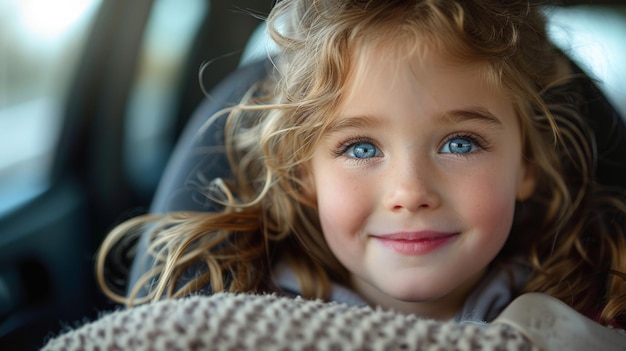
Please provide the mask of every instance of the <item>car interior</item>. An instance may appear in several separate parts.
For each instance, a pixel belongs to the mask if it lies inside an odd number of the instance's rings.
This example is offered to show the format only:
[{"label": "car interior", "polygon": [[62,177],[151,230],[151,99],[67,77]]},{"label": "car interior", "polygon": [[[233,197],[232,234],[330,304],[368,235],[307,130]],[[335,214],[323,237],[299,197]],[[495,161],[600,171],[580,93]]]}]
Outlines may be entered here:
[{"label": "car interior", "polygon": [[[273,1],[145,0],[94,0],[86,1],[56,0],[40,3],[11,0],[0,4],[0,30],[11,35],[0,37],[0,195],[0,350],[37,350],[45,340],[69,328],[76,327],[120,306],[106,299],[97,287],[94,274],[95,253],[104,236],[117,224],[140,213],[195,208],[209,211],[213,208],[201,195],[202,180],[229,172],[218,152],[214,157],[192,152],[205,143],[216,144],[212,128],[195,140],[196,132],[211,114],[225,104],[231,103],[271,68],[265,59],[275,49],[264,34],[263,17],[270,11]],[[619,1],[561,1],[557,7],[546,8],[552,39],[598,86],[617,115],[626,118],[626,53],[626,5]],[[132,256],[122,256],[111,275],[118,278],[118,289],[127,289],[127,278],[136,279],[137,272],[130,272]],[[612,173],[615,183],[625,186],[626,157],[618,153],[626,148],[625,137],[611,156],[621,173]]]}]

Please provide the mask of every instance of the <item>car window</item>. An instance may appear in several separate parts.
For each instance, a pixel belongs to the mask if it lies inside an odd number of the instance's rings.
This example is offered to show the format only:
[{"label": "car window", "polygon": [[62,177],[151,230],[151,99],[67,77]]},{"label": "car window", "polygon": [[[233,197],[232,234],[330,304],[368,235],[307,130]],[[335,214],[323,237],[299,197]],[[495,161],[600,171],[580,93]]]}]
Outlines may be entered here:
[{"label": "car window", "polygon": [[622,115],[626,119],[626,66],[623,61],[626,56],[626,41],[623,37],[626,33],[626,6],[580,6],[549,9],[548,14],[550,19],[549,28],[551,36],[556,43],[593,78],[597,81],[599,86]]},{"label": "car window", "polygon": [[124,145],[125,168],[134,187],[140,191],[149,192],[156,186],[171,150],[168,143],[174,130],[175,119],[171,118],[176,110],[179,97],[180,81],[195,36],[202,22],[210,9],[207,0],[160,0],[155,2],[145,32],[139,62],[138,71],[133,84],[125,120],[127,124]]},{"label": "car window", "polygon": [[20,204],[45,189],[49,177],[55,144],[60,134],[63,94],[70,82],[81,53],[84,42],[100,0],[62,0],[52,1],[2,0],[0,4],[0,200],[0,214]]}]

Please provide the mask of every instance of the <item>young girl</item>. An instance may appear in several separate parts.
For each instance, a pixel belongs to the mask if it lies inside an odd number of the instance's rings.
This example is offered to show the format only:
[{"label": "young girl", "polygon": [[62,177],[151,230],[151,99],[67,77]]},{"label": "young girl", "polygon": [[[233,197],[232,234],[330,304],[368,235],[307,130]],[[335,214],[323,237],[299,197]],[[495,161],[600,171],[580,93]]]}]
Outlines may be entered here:
[{"label": "young girl", "polygon": [[[597,175],[607,149],[615,145],[615,135],[596,141],[596,121],[590,113],[587,80],[547,38],[543,9],[524,1],[433,1],[284,0],[277,3],[268,18],[269,33],[282,50],[273,59],[277,70],[226,113],[225,146],[234,178],[213,180],[207,196],[224,207],[216,213],[176,213],[140,216],[117,227],[102,245],[98,267],[102,288],[115,301],[131,304],[193,294],[223,291],[246,292],[273,292],[361,305],[372,305],[438,320],[492,321],[514,297],[526,292],[541,292],[559,299],[603,325],[626,325],[626,250],[624,189]],[[148,253],[153,262],[127,299],[108,288],[103,263],[120,238],[139,232],[138,228],[150,228]],[[623,122],[613,115],[614,131],[624,130]],[[146,297],[138,292],[147,287]]]}]

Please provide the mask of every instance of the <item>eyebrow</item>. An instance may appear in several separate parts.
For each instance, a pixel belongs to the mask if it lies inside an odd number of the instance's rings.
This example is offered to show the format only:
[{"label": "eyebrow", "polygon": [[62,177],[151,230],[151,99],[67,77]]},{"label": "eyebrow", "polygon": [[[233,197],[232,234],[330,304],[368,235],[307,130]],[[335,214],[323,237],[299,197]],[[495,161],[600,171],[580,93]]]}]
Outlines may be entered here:
[{"label": "eyebrow", "polygon": [[495,127],[503,127],[502,121],[484,107],[474,106],[465,108],[447,111],[440,115],[440,118],[446,120],[450,120],[454,122],[459,122],[471,120],[477,120],[491,125]]},{"label": "eyebrow", "polygon": [[[494,127],[502,128],[504,123],[499,119],[486,108],[478,106],[474,106],[446,111],[437,116],[438,120],[457,123],[459,122],[476,120],[480,122],[486,123]],[[383,121],[371,115],[358,115],[354,116],[344,116],[337,118],[331,122],[327,132],[329,134],[336,133],[345,129],[375,128],[385,123]]]},{"label": "eyebrow", "polygon": [[372,128],[379,126],[383,123],[381,120],[371,115],[358,115],[354,116],[346,116],[335,118],[330,124],[327,130],[327,134],[331,134],[336,133],[345,129],[358,129],[367,127]]}]

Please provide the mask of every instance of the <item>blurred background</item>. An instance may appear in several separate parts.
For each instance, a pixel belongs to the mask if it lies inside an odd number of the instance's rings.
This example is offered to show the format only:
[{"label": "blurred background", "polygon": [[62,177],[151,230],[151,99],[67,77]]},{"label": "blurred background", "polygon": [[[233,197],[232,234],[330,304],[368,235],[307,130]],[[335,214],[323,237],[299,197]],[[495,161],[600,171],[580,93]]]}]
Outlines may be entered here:
[{"label": "blurred background", "polygon": [[[94,275],[94,253],[105,234],[117,223],[148,210],[154,192],[177,138],[187,120],[203,98],[200,81],[209,89],[240,64],[266,54],[266,40],[251,34],[262,29],[261,17],[267,14],[271,6],[271,0],[0,0],[0,350],[34,350],[43,345],[45,339],[68,327],[73,327],[97,317],[100,312],[116,308],[97,290]],[[551,37],[593,77],[622,115],[626,115],[626,5],[620,1],[569,1],[562,7],[548,9]],[[202,62],[213,62],[199,79]]]}]

